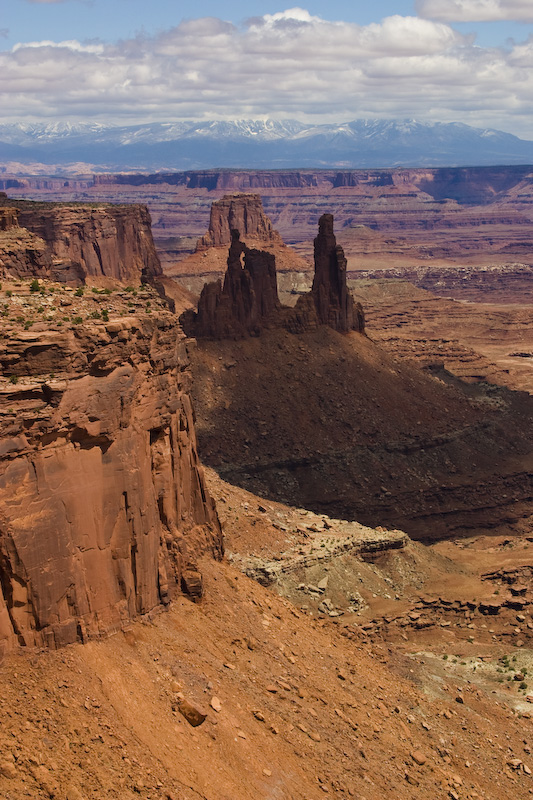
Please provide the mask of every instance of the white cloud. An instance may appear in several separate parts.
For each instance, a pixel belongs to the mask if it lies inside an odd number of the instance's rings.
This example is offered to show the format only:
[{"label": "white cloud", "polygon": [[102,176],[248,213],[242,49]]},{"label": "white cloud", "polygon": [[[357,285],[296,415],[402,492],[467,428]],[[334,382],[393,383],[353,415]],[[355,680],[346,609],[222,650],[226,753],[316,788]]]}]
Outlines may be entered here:
[{"label": "white cloud", "polygon": [[320,22],[321,18],[311,16],[307,10],[297,7],[295,7],[284,11],[275,13],[274,15],[266,14],[259,19],[266,25],[272,25],[279,22],[292,21],[307,23],[314,22]]},{"label": "white cloud", "polygon": [[28,48],[58,48],[80,52],[97,53],[104,53],[104,46],[100,44],[83,44],[76,40],[69,40],[58,42],[47,40],[42,41],[34,42],[18,43],[13,46],[12,52]]},{"label": "white cloud", "polygon": [[510,20],[525,22],[533,22],[533,5],[532,0],[417,0],[416,6],[418,14],[429,19],[451,22],[499,21]]},{"label": "white cloud", "polygon": [[9,52],[0,52],[0,103],[4,121],[47,117],[75,119],[89,117],[102,121],[131,122],[157,120],[256,117],[298,118],[311,121],[353,119],[359,117],[417,117],[429,120],[458,120],[517,131],[530,120],[533,92],[533,44],[518,45],[512,52],[480,48],[442,22],[396,15],[367,26],[323,20],[298,7],[287,11],[252,19],[242,28],[216,18],[191,19],[154,37],[143,36],[111,44],[72,41],[19,43]]}]

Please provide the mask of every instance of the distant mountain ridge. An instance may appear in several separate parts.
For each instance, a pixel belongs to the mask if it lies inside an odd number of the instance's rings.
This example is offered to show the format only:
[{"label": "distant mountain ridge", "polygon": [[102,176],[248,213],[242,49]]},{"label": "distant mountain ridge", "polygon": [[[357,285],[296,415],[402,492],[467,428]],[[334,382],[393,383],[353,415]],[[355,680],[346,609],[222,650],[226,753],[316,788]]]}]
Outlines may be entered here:
[{"label": "distant mountain ridge", "polygon": [[268,120],[253,120],[151,123],[126,126],[111,126],[98,123],[25,123],[0,125],[0,162],[40,163],[54,165],[82,162],[103,170],[149,170],[229,168],[374,168],[522,164],[533,164],[533,143],[494,129],[475,128],[462,123],[426,123],[413,120],[356,120],[340,124],[306,125],[294,120]]}]

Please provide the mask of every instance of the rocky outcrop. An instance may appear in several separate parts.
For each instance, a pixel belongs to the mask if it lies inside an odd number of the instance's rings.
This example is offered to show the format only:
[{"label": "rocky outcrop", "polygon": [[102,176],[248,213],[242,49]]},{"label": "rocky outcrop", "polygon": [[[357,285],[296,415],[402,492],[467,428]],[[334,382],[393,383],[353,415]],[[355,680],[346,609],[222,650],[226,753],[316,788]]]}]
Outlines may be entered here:
[{"label": "rocky outcrop", "polygon": [[[386,553],[396,550],[402,550],[409,544],[409,537],[401,531],[395,530],[390,531],[372,529],[355,523],[328,519],[328,535],[316,535],[304,546],[277,554],[275,561],[254,556],[230,555],[230,560],[237,565],[248,576],[265,586],[269,586],[279,581],[286,575],[293,573],[303,574],[302,571],[323,563],[328,563],[337,558],[349,555],[371,562]],[[330,530],[339,528],[348,529],[343,535],[330,535]],[[323,588],[317,587],[316,594],[323,593]]]},{"label": "rocky outcrop", "polygon": [[227,270],[223,285],[219,281],[205,285],[200,297],[194,330],[196,336],[218,339],[258,335],[264,325],[269,323],[281,307],[278,297],[275,258],[272,254],[254,249],[250,249],[240,241],[239,231],[233,229],[231,246],[228,253]]},{"label": "rocky outcrop", "polygon": [[[181,590],[198,598],[203,586],[196,559],[207,552],[218,558],[222,552],[221,532],[214,505],[208,494],[198,459],[189,385],[188,361],[183,335],[176,335],[175,317],[152,300],[150,313],[128,314],[126,302],[122,315],[83,324],[37,326],[4,334],[2,350],[0,469],[0,655],[18,645],[55,647],[114,631],[133,617],[167,603]],[[91,301],[71,296],[70,307]]]},{"label": "rocky outcrop", "polygon": [[325,214],[320,217],[319,224],[319,232],[314,241],[314,250],[315,272],[312,287],[312,293],[319,322],[328,325],[338,331],[345,332],[351,330],[364,331],[364,318],[362,306],[355,305],[346,283],[346,270],[347,262],[342,248],[337,244],[333,229],[333,215]]},{"label": "rocky outcrop", "polygon": [[196,250],[201,251],[213,247],[219,247],[229,245],[232,241],[232,231],[237,229],[244,240],[249,238],[265,243],[282,244],[281,236],[275,231],[269,218],[264,214],[260,194],[239,194],[227,195],[212,204],[208,232],[198,240]]},{"label": "rocky outcrop", "polygon": [[205,284],[199,299],[197,315],[188,314],[183,319],[186,329],[198,338],[224,339],[258,335],[263,328],[284,328],[295,334],[314,329],[322,323],[342,332],[364,331],[364,316],[362,306],[354,303],[346,284],[346,261],[341,247],[337,246],[333,232],[333,215],[324,215],[320,220],[319,234],[315,240],[315,276],[312,292],[299,298],[294,308],[282,307],[278,297],[275,256],[269,252],[249,248],[241,242],[239,230],[233,230],[223,286],[221,281]]},{"label": "rocky outcrop", "polygon": [[25,277],[32,278],[33,276],[46,274],[50,273],[50,257],[47,251],[46,243],[39,237],[22,227],[14,226],[0,231],[0,274],[1,278],[13,277],[20,278]]},{"label": "rocky outcrop", "polygon": [[44,258],[38,266],[30,259],[25,268],[23,259],[17,264],[12,260],[6,264],[0,261],[0,269],[14,277],[26,277],[32,275],[68,283],[82,283],[106,279],[138,285],[141,280],[150,281],[162,272],[153,241],[150,224],[150,216],[145,206],[114,206],[105,204],[47,204],[10,200],[9,204],[20,225],[45,243]]},{"label": "rocky outcrop", "polygon": [[[2,207],[0,204],[0,231],[6,231],[18,226],[18,215],[16,209],[8,207]],[[2,198],[0,195],[0,203],[2,202]]]}]

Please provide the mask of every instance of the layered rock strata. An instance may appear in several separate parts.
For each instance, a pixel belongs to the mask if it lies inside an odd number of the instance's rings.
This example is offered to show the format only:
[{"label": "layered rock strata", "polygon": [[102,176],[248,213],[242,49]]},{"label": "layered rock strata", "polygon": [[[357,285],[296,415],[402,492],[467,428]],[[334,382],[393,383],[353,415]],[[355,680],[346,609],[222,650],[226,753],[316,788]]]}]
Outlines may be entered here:
[{"label": "layered rock strata", "polygon": [[[18,226],[18,217],[17,210],[9,207],[3,207],[0,205],[0,231],[6,231]],[[7,197],[0,192],[0,204],[2,201],[2,199]]]},{"label": "layered rock strata", "polygon": [[265,243],[282,245],[282,238],[273,227],[271,221],[263,212],[262,202],[260,194],[238,193],[227,195],[212,204],[208,232],[197,241],[196,251],[202,251],[212,247],[218,247],[229,245],[232,241],[232,230],[238,230],[243,238],[251,237]]},{"label": "layered rock strata", "polygon": [[[135,616],[167,603],[182,590],[197,598],[203,591],[196,559],[206,552],[218,558],[222,552],[222,536],[214,505],[206,489],[197,454],[187,357],[183,336],[176,335],[175,318],[162,308],[153,294],[150,314],[139,310],[85,323],[36,325],[31,330],[7,330],[2,346],[0,484],[0,654],[20,645],[53,647],[114,631]],[[87,302],[71,296],[70,305]]]},{"label": "layered rock strata", "polygon": [[308,569],[324,562],[328,563],[337,558],[349,555],[371,562],[378,556],[396,550],[402,550],[409,544],[409,537],[401,531],[387,531],[371,529],[356,523],[348,523],[333,520],[333,525],[340,523],[347,529],[350,525],[356,532],[342,536],[317,536],[305,547],[301,547],[296,551],[290,551],[277,555],[273,561],[250,556],[233,555],[229,558],[247,575],[265,586],[270,586],[287,574],[296,573],[302,574],[302,570]]},{"label": "layered rock strata", "polygon": [[76,284],[107,279],[136,285],[142,280],[151,281],[161,274],[161,268],[152,237],[150,216],[145,206],[116,206],[104,204],[47,204],[10,200],[8,210],[17,217],[19,225],[44,244],[42,257],[38,260],[23,256],[26,249],[22,236],[18,248],[20,252],[18,258],[0,259],[0,274],[16,277],[25,277],[29,275]]}]

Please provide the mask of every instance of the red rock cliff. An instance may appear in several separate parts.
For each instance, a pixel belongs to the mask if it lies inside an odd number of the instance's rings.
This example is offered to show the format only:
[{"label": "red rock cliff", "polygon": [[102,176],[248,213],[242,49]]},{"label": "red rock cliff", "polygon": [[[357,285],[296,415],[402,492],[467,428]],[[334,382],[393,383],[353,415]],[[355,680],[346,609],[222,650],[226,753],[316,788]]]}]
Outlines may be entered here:
[{"label": "red rock cliff", "polygon": [[[18,217],[17,210],[9,207],[4,207],[0,205],[0,231],[6,231],[16,227],[18,227]],[[2,198],[0,194],[0,204],[2,200]]]},{"label": "red rock cliff", "polygon": [[18,215],[19,224],[45,243],[46,247],[43,261],[39,268],[30,262],[24,270],[23,259],[19,259],[16,266],[13,261],[7,266],[12,277],[25,277],[29,275],[67,282],[82,283],[89,279],[97,280],[105,278],[127,283],[138,284],[141,279],[148,280],[162,273],[152,236],[150,216],[146,207],[141,205],[119,206],[104,204],[46,204],[11,200],[10,205]]},{"label": "red rock cliff", "polygon": [[265,243],[282,244],[281,236],[275,231],[269,218],[264,214],[260,194],[239,194],[227,195],[212,204],[208,232],[198,241],[196,249],[200,251],[208,248],[228,245],[232,242],[231,230],[238,230],[243,239],[253,239]]},{"label": "red rock cliff", "polygon": [[152,313],[140,313],[67,327],[11,331],[0,351],[2,405],[0,451],[0,654],[19,645],[54,646],[87,639],[116,629],[134,616],[166,603],[181,589],[195,596],[201,595],[201,577],[195,562],[202,553],[222,554],[221,532],[214,506],[206,490],[198,459],[189,387],[188,362],[183,335],[177,334],[174,317],[152,300]]}]

